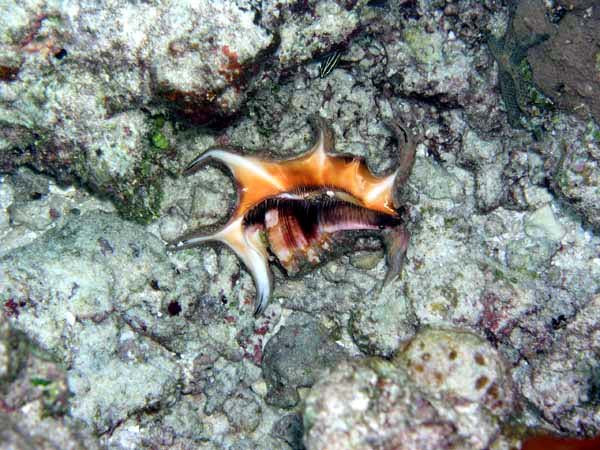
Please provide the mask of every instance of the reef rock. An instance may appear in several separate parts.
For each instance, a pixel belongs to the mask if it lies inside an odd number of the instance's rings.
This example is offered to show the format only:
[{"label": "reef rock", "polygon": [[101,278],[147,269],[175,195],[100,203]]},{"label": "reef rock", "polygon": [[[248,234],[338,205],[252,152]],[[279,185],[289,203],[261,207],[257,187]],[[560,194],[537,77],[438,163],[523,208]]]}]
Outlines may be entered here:
[{"label": "reef rock", "polygon": [[561,332],[555,344],[550,350],[534,357],[528,364],[523,361],[522,368],[531,364],[531,371],[521,372],[524,394],[539,410],[542,416],[558,428],[574,433],[595,436],[600,432],[600,420],[598,414],[598,404],[600,396],[600,360],[597,356],[599,349],[600,326],[597,320],[600,310],[600,295],[596,295]]},{"label": "reef rock", "polygon": [[528,60],[532,68],[534,81],[558,106],[582,115],[590,113],[600,122],[600,37],[597,31],[600,27],[600,5],[596,2],[573,2],[573,5],[566,5],[568,10],[558,24],[557,32],[546,41],[530,50]]},{"label": "reef rock", "polygon": [[320,372],[326,368],[334,366],[347,357],[346,351],[336,343],[330,331],[317,321],[303,314],[296,314],[289,318],[289,324],[281,328],[265,346],[262,365],[264,377],[268,385],[267,402],[273,405],[286,408],[294,406],[299,402],[300,398],[297,392],[298,387],[311,387],[319,378]]},{"label": "reef rock", "polygon": [[377,358],[340,364],[314,385],[305,402],[304,416],[305,430],[305,442],[310,449],[366,449],[370,448],[419,450],[428,449],[454,449],[459,448],[484,449],[505,439],[499,434],[501,423],[512,410],[513,400],[510,381],[501,357],[485,340],[468,333],[445,330],[425,330],[417,335],[405,351],[401,353],[391,362]]},{"label": "reef rock", "polygon": [[204,123],[238,112],[254,72],[258,55],[272,44],[272,34],[253,23],[254,13],[229,2],[147,2],[140,4],[103,1],[86,4],[76,1],[58,2],[31,1],[5,3],[0,22],[0,169],[11,170],[18,165],[30,164],[63,180],[79,179],[88,186],[111,197],[127,216],[145,220],[156,215],[160,205],[160,178],[164,171],[161,161],[173,144],[169,131],[153,120],[148,108],[163,102],[169,109],[186,115],[196,122]]}]

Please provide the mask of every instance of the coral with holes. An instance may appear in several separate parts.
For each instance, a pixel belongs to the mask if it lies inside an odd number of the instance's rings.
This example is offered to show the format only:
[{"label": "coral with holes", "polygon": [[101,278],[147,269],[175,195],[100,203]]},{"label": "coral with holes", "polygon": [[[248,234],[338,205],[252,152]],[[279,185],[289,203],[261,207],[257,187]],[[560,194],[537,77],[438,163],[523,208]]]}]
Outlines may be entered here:
[{"label": "coral with holes", "polygon": [[484,339],[468,333],[449,330],[426,330],[417,334],[406,349],[391,362],[377,358],[342,364],[331,370],[315,385],[306,399],[304,408],[305,442],[310,449],[366,449],[370,448],[423,450],[464,448],[479,449],[508,444],[512,439],[501,435],[501,425],[508,415],[513,412],[513,395],[506,365],[499,354]]}]

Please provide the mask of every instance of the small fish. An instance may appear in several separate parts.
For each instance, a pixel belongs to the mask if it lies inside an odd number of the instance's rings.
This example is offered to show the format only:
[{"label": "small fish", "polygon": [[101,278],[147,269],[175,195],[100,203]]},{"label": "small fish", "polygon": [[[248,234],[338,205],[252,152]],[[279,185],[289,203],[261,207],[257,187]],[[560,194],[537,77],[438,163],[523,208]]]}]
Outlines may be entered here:
[{"label": "small fish", "polygon": [[342,53],[341,51],[333,51],[322,60],[319,71],[319,77],[324,78],[335,69],[338,64]]}]

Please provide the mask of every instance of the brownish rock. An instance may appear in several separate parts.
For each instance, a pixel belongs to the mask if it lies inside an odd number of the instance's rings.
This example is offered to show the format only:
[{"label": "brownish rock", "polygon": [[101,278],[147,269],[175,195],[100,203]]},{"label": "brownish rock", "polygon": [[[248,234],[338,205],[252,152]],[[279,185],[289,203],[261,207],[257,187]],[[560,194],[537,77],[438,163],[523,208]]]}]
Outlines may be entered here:
[{"label": "brownish rock", "polygon": [[550,23],[546,16],[543,0],[520,0],[516,6],[515,15],[513,21],[513,33],[522,39],[532,34],[545,35],[553,35],[556,31],[555,27]]},{"label": "brownish rock", "polygon": [[565,15],[559,23],[558,32],[545,42],[529,50],[529,62],[532,68],[534,80],[541,90],[555,102],[558,107],[570,110],[585,116],[589,112],[600,122],[600,35],[598,31],[600,27],[600,5],[596,4],[586,9],[576,8]]}]

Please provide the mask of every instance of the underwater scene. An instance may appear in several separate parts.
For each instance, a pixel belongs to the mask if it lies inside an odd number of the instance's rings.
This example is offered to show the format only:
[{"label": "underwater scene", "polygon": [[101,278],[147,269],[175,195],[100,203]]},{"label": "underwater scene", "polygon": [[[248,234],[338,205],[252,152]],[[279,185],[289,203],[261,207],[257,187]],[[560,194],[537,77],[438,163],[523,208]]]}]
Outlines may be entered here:
[{"label": "underwater scene", "polygon": [[297,450],[600,450],[600,0],[0,0],[0,450],[60,449]]}]

